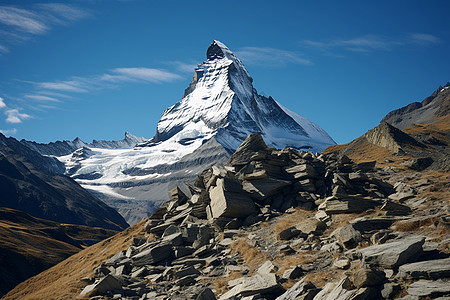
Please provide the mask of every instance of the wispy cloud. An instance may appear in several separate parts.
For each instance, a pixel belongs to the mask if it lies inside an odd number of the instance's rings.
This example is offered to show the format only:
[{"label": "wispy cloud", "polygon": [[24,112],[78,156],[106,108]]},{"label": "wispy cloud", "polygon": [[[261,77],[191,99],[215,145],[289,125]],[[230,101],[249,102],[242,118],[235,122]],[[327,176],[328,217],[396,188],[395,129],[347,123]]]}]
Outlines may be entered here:
[{"label": "wispy cloud", "polygon": [[31,118],[31,116],[25,113],[22,113],[18,110],[20,109],[7,109],[5,112],[6,116],[7,114],[6,122],[15,124],[22,123],[23,120]]},{"label": "wispy cloud", "polygon": [[313,63],[308,59],[302,57],[299,53],[285,50],[266,47],[244,47],[237,51],[236,55],[242,59],[246,65],[258,65],[283,66],[287,64],[312,65]]},{"label": "wispy cloud", "polygon": [[390,50],[395,47],[413,45],[425,46],[440,43],[440,39],[434,35],[421,33],[413,33],[411,34],[405,35],[399,38],[390,38],[378,35],[368,35],[352,38],[345,39],[341,38],[337,38],[330,40],[321,41],[313,40],[304,40],[300,42],[301,45],[318,50],[327,55],[339,55],[336,53],[344,51],[367,53],[369,52]]},{"label": "wispy cloud", "polygon": [[0,98],[0,109],[3,108],[7,107],[6,106],[6,105],[3,98],[1,96]]},{"label": "wispy cloud", "polygon": [[102,75],[99,79],[100,81],[111,82],[121,82],[140,81],[157,83],[168,82],[179,79],[183,78],[179,75],[162,69],[146,68],[141,67],[139,68],[118,68],[114,69],[109,73]]},{"label": "wispy cloud", "polygon": [[61,102],[61,101],[55,98],[43,95],[25,95],[24,97],[29,99],[36,100],[42,102]]},{"label": "wispy cloud", "polygon": [[38,88],[45,90],[68,92],[87,92],[88,90],[86,80],[83,78],[74,78],[73,80],[63,81],[47,82],[43,82],[37,83]]},{"label": "wispy cloud", "polygon": [[10,129],[0,129],[0,133],[1,133],[8,136],[13,135],[17,133],[17,129],[16,128],[12,128]]},{"label": "wispy cloud", "polygon": [[167,64],[172,66],[177,70],[184,73],[193,73],[195,68],[198,65],[195,62],[189,63],[178,61],[170,61],[172,62],[167,62]]},{"label": "wispy cloud", "polygon": [[24,6],[10,5],[6,5],[0,6],[0,41],[3,43],[0,46],[0,52],[7,53],[11,46],[28,40],[34,36],[46,34],[54,25],[65,25],[89,16],[88,12],[72,5],[59,3],[49,3],[47,4],[40,4]]}]

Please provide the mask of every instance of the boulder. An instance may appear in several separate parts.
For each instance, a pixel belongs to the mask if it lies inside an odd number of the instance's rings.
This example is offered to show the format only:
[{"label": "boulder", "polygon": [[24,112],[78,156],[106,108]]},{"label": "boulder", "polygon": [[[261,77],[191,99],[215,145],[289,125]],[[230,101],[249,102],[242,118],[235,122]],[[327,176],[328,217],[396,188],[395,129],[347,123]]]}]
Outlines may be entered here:
[{"label": "boulder", "polygon": [[373,208],[379,204],[378,202],[370,199],[367,199],[355,197],[350,198],[338,199],[328,199],[319,206],[319,209],[323,210],[328,214],[356,213],[360,213]]},{"label": "boulder", "polygon": [[222,295],[219,299],[223,300],[228,299],[233,299],[236,297],[244,297],[253,295],[258,294],[262,295],[275,293],[281,289],[277,282],[275,274],[257,274],[251,277],[246,277],[243,282],[235,286],[229,291]]},{"label": "boulder", "polygon": [[443,258],[445,259],[440,259],[424,261],[406,264],[399,267],[398,277],[406,279],[408,278],[417,279],[423,279],[434,280],[446,278],[450,278],[450,258]]},{"label": "boulder", "polygon": [[297,299],[312,300],[313,298],[319,291],[311,282],[305,282],[305,278],[302,278],[301,280],[296,283],[290,288],[281,295],[275,299],[278,300],[286,300]]},{"label": "boulder", "polygon": [[257,273],[264,274],[273,273],[277,273],[275,272],[279,269],[275,266],[274,266],[272,262],[268,260],[257,269]]},{"label": "boulder", "polygon": [[228,164],[232,166],[240,166],[248,164],[252,157],[260,151],[264,151],[268,148],[260,134],[250,134],[238,148],[235,152],[231,157]]},{"label": "boulder", "polygon": [[201,291],[197,296],[195,299],[198,300],[216,300],[216,298],[214,294],[210,288],[206,288],[202,290]]},{"label": "boulder", "polygon": [[361,288],[371,286],[375,286],[379,285],[385,281],[386,279],[385,274],[384,272],[366,268],[361,268],[357,270],[351,275],[351,280],[353,284],[356,288]]},{"label": "boulder", "polygon": [[331,235],[332,236],[336,237],[336,239],[340,242],[348,249],[355,248],[362,239],[360,232],[354,229],[354,227],[350,224],[349,224],[335,230]]},{"label": "boulder", "polygon": [[282,278],[286,280],[292,279],[296,279],[302,276],[303,275],[303,271],[301,267],[302,266],[295,266],[287,270],[283,273]]},{"label": "boulder", "polygon": [[303,220],[295,227],[305,234],[309,235],[310,234],[321,234],[326,228],[327,227],[325,222],[319,221],[315,219],[305,219],[307,220]]},{"label": "boulder", "polygon": [[380,230],[389,228],[397,219],[396,217],[390,216],[381,216],[375,217],[369,216],[371,217],[363,217],[357,218],[351,221],[350,224],[357,230],[361,232]]},{"label": "boulder", "polygon": [[95,283],[90,285],[86,286],[80,294],[81,297],[92,296],[97,295],[101,295],[109,291],[122,289],[122,287],[121,283],[119,279],[112,275],[108,274],[107,276],[101,279]]},{"label": "boulder", "polygon": [[297,236],[302,233],[300,230],[295,227],[290,227],[280,232],[278,236],[280,240],[289,240]]},{"label": "boulder", "polygon": [[421,255],[423,251],[422,246],[424,244],[425,238],[421,236],[413,236],[378,245],[374,245],[357,251],[362,255],[364,263],[371,265],[376,265],[388,268],[394,268],[404,264],[411,260],[413,258]]},{"label": "boulder", "polygon": [[172,258],[174,255],[171,244],[162,244],[164,245],[159,245],[143,251],[137,254],[131,258],[133,266],[138,267],[145,265],[150,265]]},{"label": "boulder", "polygon": [[249,193],[253,196],[259,199],[263,199],[271,196],[275,194],[283,188],[292,182],[284,180],[277,179],[270,177],[265,178],[252,180],[246,180],[242,182],[242,186],[243,190]]},{"label": "boulder", "polygon": [[256,208],[252,200],[248,197],[242,193],[238,193],[230,192],[225,191],[222,186],[218,185],[210,190],[209,195],[211,200],[210,205],[212,216],[215,219],[221,217],[236,218],[244,218],[249,215],[256,213]]},{"label": "boulder", "polygon": [[[419,280],[409,285],[407,292],[410,296],[419,297],[422,299],[422,297],[429,297],[436,298],[442,296],[450,296],[450,280],[438,280],[434,281],[426,280]],[[442,299],[448,299],[447,297]]]}]

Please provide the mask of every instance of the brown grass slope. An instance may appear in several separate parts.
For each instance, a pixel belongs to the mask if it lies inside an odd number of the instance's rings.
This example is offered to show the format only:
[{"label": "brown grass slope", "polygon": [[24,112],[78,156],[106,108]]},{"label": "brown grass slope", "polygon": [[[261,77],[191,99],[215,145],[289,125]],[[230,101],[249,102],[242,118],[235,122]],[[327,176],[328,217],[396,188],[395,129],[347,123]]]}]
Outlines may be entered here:
[{"label": "brown grass slope", "polygon": [[111,237],[85,249],[71,256],[65,260],[45,271],[21,283],[3,297],[2,299],[57,299],[59,300],[76,298],[86,284],[82,283],[81,279],[93,275],[93,269],[101,262],[107,259],[118,252],[126,249],[129,245],[132,237],[138,235],[142,230],[145,222],[143,221]]},{"label": "brown grass slope", "polygon": [[49,268],[86,247],[113,235],[116,231],[79,225],[67,224],[63,224],[34,217],[26,213],[13,209],[0,207],[0,295],[4,294],[18,284],[23,281]]}]

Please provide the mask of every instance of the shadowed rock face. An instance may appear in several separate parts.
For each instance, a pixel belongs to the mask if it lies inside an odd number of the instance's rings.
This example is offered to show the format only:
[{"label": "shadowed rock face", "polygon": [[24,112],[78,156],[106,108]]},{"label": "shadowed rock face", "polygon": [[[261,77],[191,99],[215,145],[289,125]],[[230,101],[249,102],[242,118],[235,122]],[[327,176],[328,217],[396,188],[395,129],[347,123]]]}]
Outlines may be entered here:
[{"label": "shadowed rock face", "polygon": [[402,131],[387,123],[381,123],[380,125],[364,134],[364,136],[370,143],[380,147],[386,148],[395,153],[402,151],[406,148],[417,147],[421,148],[425,146],[417,141],[412,137]]}]

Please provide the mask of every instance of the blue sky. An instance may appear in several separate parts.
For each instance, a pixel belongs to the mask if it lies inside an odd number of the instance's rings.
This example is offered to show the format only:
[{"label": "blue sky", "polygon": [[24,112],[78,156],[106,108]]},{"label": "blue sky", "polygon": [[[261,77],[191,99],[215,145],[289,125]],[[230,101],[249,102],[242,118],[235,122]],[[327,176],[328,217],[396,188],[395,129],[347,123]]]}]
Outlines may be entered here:
[{"label": "blue sky", "polygon": [[206,59],[206,49],[215,38],[222,41],[243,61],[254,80],[254,86],[262,94],[273,97],[285,106],[319,124],[339,143],[348,142],[376,126],[386,113],[414,101],[420,101],[450,80],[450,36],[449,1],[233,1],[111,1],[80,0],[66,2],[0,1],[0,130],[7,135],[43,142],[79,137],[88,142],[94,139],[121,139],[125,131],[149,138],[155,134],[157,122],[165,109],[180,100],[191,79],[194,65]]}]

